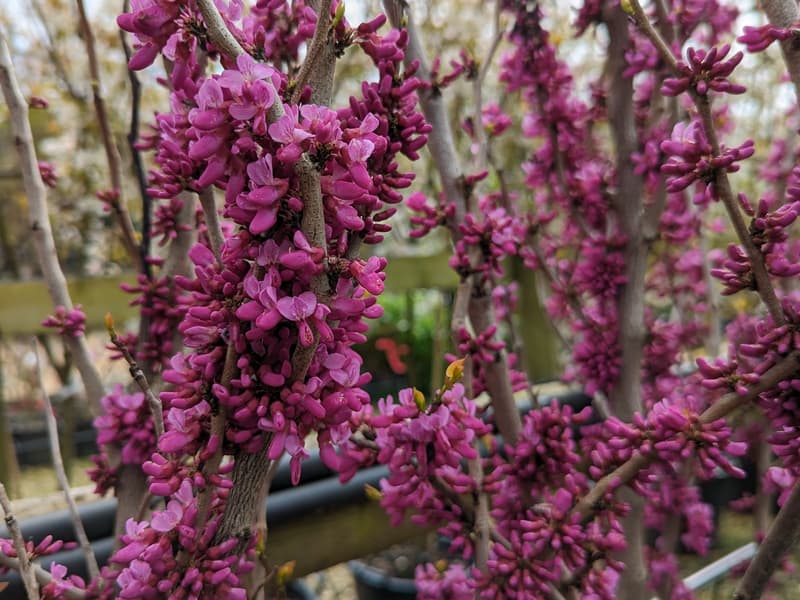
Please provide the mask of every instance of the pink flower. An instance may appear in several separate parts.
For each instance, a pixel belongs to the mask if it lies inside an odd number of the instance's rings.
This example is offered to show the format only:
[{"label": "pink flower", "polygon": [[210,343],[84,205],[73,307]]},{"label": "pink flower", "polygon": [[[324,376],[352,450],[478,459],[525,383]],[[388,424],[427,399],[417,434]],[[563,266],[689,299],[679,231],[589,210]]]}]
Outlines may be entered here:
[{"label": "pink flower", "polygon": [[183,508],[180,502],[174,500],[169,501],[165,510],[161,511],[155,511],[151,519],[151,525],[154,530],[164,533],[171,531],[180,523],[183,516]]},{"label": "pink flower", "polygon": [[281,197],[288,191],[288,181],[281,179],[273,178],[272,156],[267,154],[260,159],[247,165],[247,173],[250,179],[250,191],[239,195],[236,202],[239,207],[247,211],[256,211],[248,228],[254,234],[261,234],[269,230],[275,225]]},{"label": "pink flower", "polygon": [[317,300],[316,295],[312,292],[305,292],[296,297],[285,297],[278,300],[276,307],[283,317],[297,323],[300,337],[300,343],[305,346],[311,346],[314,342],[314,334],[308,323],[308,318],[314,314],[317,306]]},{"label": "pink flower", "polygon": [[365,289],[372,294],[379,295],[383,292],[385,275],[383,271],[387,263],[386,259],[372,255],[366,262],[361,260],[355,260],[350,263],[350,271],[360,284]]}]

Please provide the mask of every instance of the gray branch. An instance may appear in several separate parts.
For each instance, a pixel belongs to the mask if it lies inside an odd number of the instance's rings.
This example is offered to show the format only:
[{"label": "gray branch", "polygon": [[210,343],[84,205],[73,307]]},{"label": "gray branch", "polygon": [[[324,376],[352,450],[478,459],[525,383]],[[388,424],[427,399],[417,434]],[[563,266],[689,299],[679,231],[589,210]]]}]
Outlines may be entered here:
[{"label": "gray branch", "polygon": [[[15,147],[19,158],[25,191],[29,205],[30,227],[38,258],[48,290],[54,305],[71,310],[73,305],[59,261],[48,214],[46,189],[39,173],[33,137],[28,118],[28,106],[19,87],[7,43],[5,30],[0,29],[0,87],[8,105]],[[100,375],[93,362],[85,336],[81,334],[76,336],[64,335],[64,341],[74,359],[83,381],[90,407],[96,415],[102,413],[100,401],[104,391]]]}]

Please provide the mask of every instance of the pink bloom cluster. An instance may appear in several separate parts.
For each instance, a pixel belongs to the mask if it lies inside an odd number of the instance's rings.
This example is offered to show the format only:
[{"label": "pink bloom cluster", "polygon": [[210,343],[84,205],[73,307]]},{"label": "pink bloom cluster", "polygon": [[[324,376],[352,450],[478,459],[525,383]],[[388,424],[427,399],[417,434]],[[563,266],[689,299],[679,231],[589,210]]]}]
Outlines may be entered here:
[{"label": "pink bloom cluster", "polygon": [[418,600],[454,600],[472,597],[473,593],[467,570],[460,564],[450,564],[442,571],[439,566],[428,563],[420,565],[416,568],[415,579]]},{"label": "pink bloom cluster", "polygon": [[[683,406],[671,401],[662,401],[654,405],[646,418],[637,413],[630,424],[613,417],[605,420],[603,428],[608,438],[604,441],[593,439],[591,452],[592,462],[588,473],[599,479],[610,466],[623,463],[638,453],[666,463],[680,464],[692,457],[696,464],[696,474],[702,478],[710,478],[718,467],[736,477],[743,477],[744,473],[730,461],[726,454],[739,457],[746,452],[746,444],[734,441],[730,428],[722,418],[709,423],[704,422],[688,403]],[[643,470],[633,484],[636,488],[649,481],[648,470]],[[640,488],[641,493],[646,493],[646,489]]]},{"label": "pink bloom cluster", "polygon": [[738,147],[729,149],[724,147],[720,148],[720,155],[714,156],[701,122],[693,121],[689,123],[680,122],[675,125],[671,138],[661,143],[661,150],[670,157],[660,170],[667,176],[667,189],[671,192],[680,192],[697,181],[704,186],[699,198],[704,202],[710,199],[718,199],[718,193],[713,182],[718,171],[735,172],[740,168],[737,163],[752,156],[754,152],[754,144],[752,140],[748,140]]},{"label": "pink bloom cluster", "polygon": [[[238,539],[230,539],[218,544],[213,543],[219,517],[204,523],[197,523],[198,510],[190,481],[185,479],[180,487],[170,498],[164,510],[156,510],[148,522],[127,521],[125,533],[121,537],[124,546],[115,552],[109,561],[119,568],[119,572],[113,574],[120,589],[119,598],[162,598],[166,596],[177,598],[196,599],[208,597],[221,597],[243,600],[247,598],[246,591],[239,583],[239,577],[252,569],[252,562],[236,552]],[[184,555],[191,556],[191,566],[186,567]]]},{"label": "pink bloom cluster", "polygon": [[121,385],[116,385],[112,392],[102,399],[104,413],[95,419],[94,425],[98,432],[97,445],[118,444],[121,449],[121,464],[141,465],[148,460],[155,448],[156,439],[153,424],[153,417],[144,394],[140,392],[129,394],[125,392]]},{"label": "pink bloom cluster", "polygon": [[463,384],[458,383],[445,390],[429,403],[414,389],[401,390],[396,404],[391,396],[379,401],[377,414],[368,419],[369,426],[373,428],[375,440],[379,448],[377,461],[390,467],[391,476],[381,482],[382,503],[394,524],[399,524],[409,509],[413,509],[412,521],[421,524],[433,524],[452,519],[452,512],[459,509],[442,498],[434,483],[434,479],[440,480],[458,494],[468,493],[475,488],[474,481],[462,471],[461,461],[479,458],[475,446],[477,438],[489,432],[489,428],[476,415],[477,408],[473,401],[465,397]]},{"label": "pink bloom cluster", "polygon": [[[25,542],[25,549],[28,556],[29,560],[36,560],[37,558],[54,554],[64,549],[69,549],[74,548],[78,545],[74,542],[66,543],[60,540],[54,540],[53,535],[46,535],[38,544],[34,544],[30,539]],[[0,551],[6,556],[14,558],[18,556],[12,540],[8,539],[0,538]],[[7,573],[9,569],[0,565],[0,573]]]},{"label": "pink bloom cluster", "polygon": [[[149,324],[145,343],[129,335],[124,341],[149,372],[160,374],[169,387],[162,394],[166,432],[156,441],[144,394],[125,394],[120,387],[103,399],[105,414],[97,420],[101,442],[120,446],[122,464],[142,464],[153,495],[165,497],[166,507],[142,522],[129,520],[121,548],[112,556],[102,597],[143,598],[246,597],[239,577],[249,571],[253,540],[217,539],[231,484],[231,461],[211,470],[206,467],[215,455],[260,452],[266,460],[290,454],[293,480],[298,480],[308,434],[315,432],[323,459],[332,467],[340,466],[336,446],[348,443],[356,414],[368,406],[369,398],[362,388],[370,379],[352,345],[365,341],[366,320],[382,314],[376,298],[383,290],[385,258],[358,259],[359,245],[380,242],[413,174],[400,170],[399,156],[415,161],[430,129],[417,109],[415,66],[403,67],[406,32],[377,33],[387,19],[382,16],[355,27],[338,17],[333,32],[338,49],[357,44],[372,61],[378,74],[339,110],[308,103],[310,89],[301,90],[302,105],[284,103],[291,94],[287,75],[277,68],[297,69],[300,48],[314,33],[317,14],[302,2],[262,1],[245,14],[237,1],[221,8],[223,19],[246,51],[235,60],[216,54],[196,3],[138,0],[118,19],[121,27],[135,35],[137,49],[129,67],[145,68],[161,53],[171,62],[169,112],[157,115],[153,132],[140,146],[154,151],[156,168],[150,175],[151,193],[158,200],[154,232],[165,240],[175,238],[185,226],[177,220],[189,194],[214,185],[224,191],[223,214],[230,222],[220,254],[214,255],[200,219],[200,242],[189,251],[195,277],[141,277],[137,285],[129,287]],[[301,226],[307,205],[317,193],[322,199],[324,240],[311,242]],[[484,428],[473,412],[455,410],[461,399],[447,397],[433,421],[433,433],[450,418]],[[83,330],[82,312],[61,310],[47,322],[68,334]],[[92,473],[100,488],[113,483],[116,466],[101,454]],[[464,454],[473,455],[471,431],[446,460],[453,467]],[[206,57],[221,59],[222,70],[205,75]],[[210,430],[213,416],[225,413],[224,434]],[[176,329],[187,351],[171,357]],[[319,188],[309,191],[305,181],[316,170]],[[271,116],[278,105],[284,116],[276,120]]]},{"label": "pink bloom cluster", "polygon": [[678,69],[683,76],[666,79],[662,85],[661,90],[662,94],[669,96],[676,96],[690,89],[701,96],[706,95],[709,90],[722,93],[741,94],[747,90],[744,86],[731,83],[727,78],[741,61],[744,56],[742,52],[738,52],[725,61],[731,47],[727,44],[719,48],[713,48],[708,51],[689,48],[687,52],[687,62],[678,61]]},{"label": "pink bloom cluster", "polygon": [[137,285],[122,284],[122,289],[131,294],[137,294],[136,298],[130,302],[131,306],[139,306],[141,315],[148,325],[147,335],[141,344],[137,337],[128,340],[129,349],[134,357],[152,373],[158,373],[166,364],[175,351],[176,329],[185,315],[187,306],[181,301],[177,287],[169,277],[149,277],[139,275]]},{"label": "pink bloom cluster", "polygon": [[745,45],[748,52],[754,53],[762,51],[769,47],[773,42],[789,40],[797,35],[797,27],[782,28],[774,26],[770,24],[759,26],[744,26],[742,35],[737,38],[738,42]]},{"label": "pink bloom cluster", "polygon": [[80,305],[76,305],[75,307],[69,310],[62,306],[57,306],[54,314],[46,318],[41,324],[45,327],[53,328],[62,336],[77,337],[85,332],[86,316]]},{"label": "pink bloom cluster", "polygon": [[51,188],[55,188],[57,186],[58,176],[55,165],[49,162],[43,161],[38,161],[38,167],[41,178],[45,185]]}]

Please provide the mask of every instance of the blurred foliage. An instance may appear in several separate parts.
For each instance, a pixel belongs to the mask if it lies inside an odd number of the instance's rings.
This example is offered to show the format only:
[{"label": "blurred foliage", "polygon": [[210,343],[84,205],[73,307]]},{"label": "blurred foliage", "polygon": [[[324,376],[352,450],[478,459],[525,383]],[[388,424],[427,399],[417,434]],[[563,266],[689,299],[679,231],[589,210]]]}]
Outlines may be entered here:
[{"label": "blurred foliage", "polygon": [[[381,304],[385,310],[383,316],[372,323],[368,334],[368,341],[356,349],[364,357],[365,369],[373,374],[373,381],[369,389],[374,399],[390,394],[395,395],[403,387],[414,386],[427,394],[438,385],[432,378],[435,357],[439,365],[443,351],[449,349],[449,307],[445,304],[449,295],[435,290],[417,290],[401,294],[386,293],[381,296]],[[393,360],[394,356],[400,359],[403,369],[397,369]]]},{"label": "blurred foliage", "polygon": [[[117,237],[115,222],[95,194],[110,187],[108,171],[92,100],[87,57],[79,26],[76,2],[56,0],[5,3],[0,9],[0,18],[9,32],[11,49],[24,94],[44,98],[50,107],[30,111],[39,160],[52,163],[59,177],[56,188],[49,190],[51,217],[61,260],[67,273],[98,275],[118,272],[131,266]],[[97,0],[87,2],[94,32],[101,71],[101,83],[116,143],[121,153],[126,180],[124,192],[134,223],[138,227],[141,216],[141,199],[131,173],[131,159],[126,138],[130,122],[130,93],[125,59],[115,19],[123,4],[119,1]],[[0,232],[0,278],[30,278],[36,263],[27,230],[27,209],[3,106],[0,110],[0,192],[5,200],[2,205]],[[152,115],[156,106],[163,105],[164,91],[154,84],[158,72],[140,74],[146,82],[141,115]]]}]

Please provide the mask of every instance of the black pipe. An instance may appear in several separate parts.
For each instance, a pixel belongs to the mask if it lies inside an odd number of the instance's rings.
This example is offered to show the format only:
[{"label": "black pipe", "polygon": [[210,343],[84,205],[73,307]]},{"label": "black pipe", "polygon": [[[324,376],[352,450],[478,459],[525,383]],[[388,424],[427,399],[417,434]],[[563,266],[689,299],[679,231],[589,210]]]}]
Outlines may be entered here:
[{"label": "black pipe", "polygon": [[[388,476],[388,468],[380,466],[361,470],[347,484],[341,484],[336,476],[271,493],[269,497],[267,516],[268,527],[272,530],[278,529],[280,525],[289,521],[306,517],[312,513],[341,506],[367,502],[363,487],[368,484],[377,487],[381,479]],[[113,544],[112,533],[116,500],[105,500],[80,507],[80,513],[100,566],[105,565],[110,557]],[[49,533],[64,541],[74,541],[75,533],[68,511],[59,511],[54,513],[20,522],[20,527],[26,539],[34,539],[37,543]],[[48,568],[53,561],[65,566],[70,574],[75,574],[85,578],[87,574],[84,555],[78,547],[41,558],[42,567]],[[8,582],[10,586],[2,593],[4,598],[24,598],[24,590],[17,572],[10,572],[0,576],[0,581]],[[0,537],[8,537],[7,530],[1,529]],[[92,537],[104,532],[103,537]]]},{"label": "black pipe", "polygon": [[[69,542],[76,541],[77,538],[69,510],[62,510],[20,521],[20,527],[25,539],[30,540],[37,544],[48,535],[52,535],[54,539]],[[78,510],[89,540],[97,540],[113,536],[113,524],[117,503],[116,499],[106,499],[95,502],[80,505]],[[0,537],[8,538],[9,534],[7,529],[3,524],[0,528]]]},{"label": "black pipe", "polygon": [[[324,464],[316,450],[303,462],[299,487],[292,486],[289,460],[284,456],[271,486],[268,515],[269,521],[290,519],[331,503],[338,505],[363,499],[363,486],[367,483],[377,486],[381,478],[389,475],[386,467],[372,467],[361,471],[345,486],[339,483],[335,473]],[[25,520],[21,525],[25,539],[33,539],[36,544],[49,534],[64,541],[75,541],[76,537],[69,512],[63,510]],[[112,535],[117,500],[109,499],[82,505],[78,509],[90,540],[101,539]],[[576,412],[591,404],[591,398],[581,392],[568,392],[541,400],[544,405],[551,400],[558,400],[561,405],[571,405]],[[0,525],[0,537],[8,537],[8,530]],[[522,413],[530,410],[530,406],[522,406]],[[281,495],[282,491],[293,491],[290,495]]]},{"label": "black pipe", "polygon": [[[367,502],[364,492],[365,485],[379,486],[381,479],[389,475],[388,466],[376,466],[360,470],[347,484],[341,484],[334,472],[324,465],[316,451],[309,459],[303,462],[300,485],[292,487],[289,461],[284,457],[273,482],[267,505],[267,523],[271,530],[279,528],[282,523],[307,516],[312,513],[339,506]],[[108,499],[79,506],[79,513],[101,566],[108,561],[113,543],[113,526],[117,503],[115,499]],[[37,543],[48,535],[66,542],[76,541],[76,536],[69,511],[63,510],[21,521],[20,526],[24,537]],[[79,548],[41,558],[41,564],[48,567],[54,561],[67,567],[69,573],[85,576],[85,560]],[[562,405],[569,404],[577,411],[591,404],[591,398],[580,392],[569,392],[560,396],[542,399],[544,405],[552,399],[558,400]],[[0,581],[8,581],[11,585],[2,593],[9,598],[22,597],[23,591],[17,573],[9,573],[0,577]],[[0,537],[9,537],[7,529],[0,526]],[[522,413],[530,410],[530,406],[522,408]]]}]

